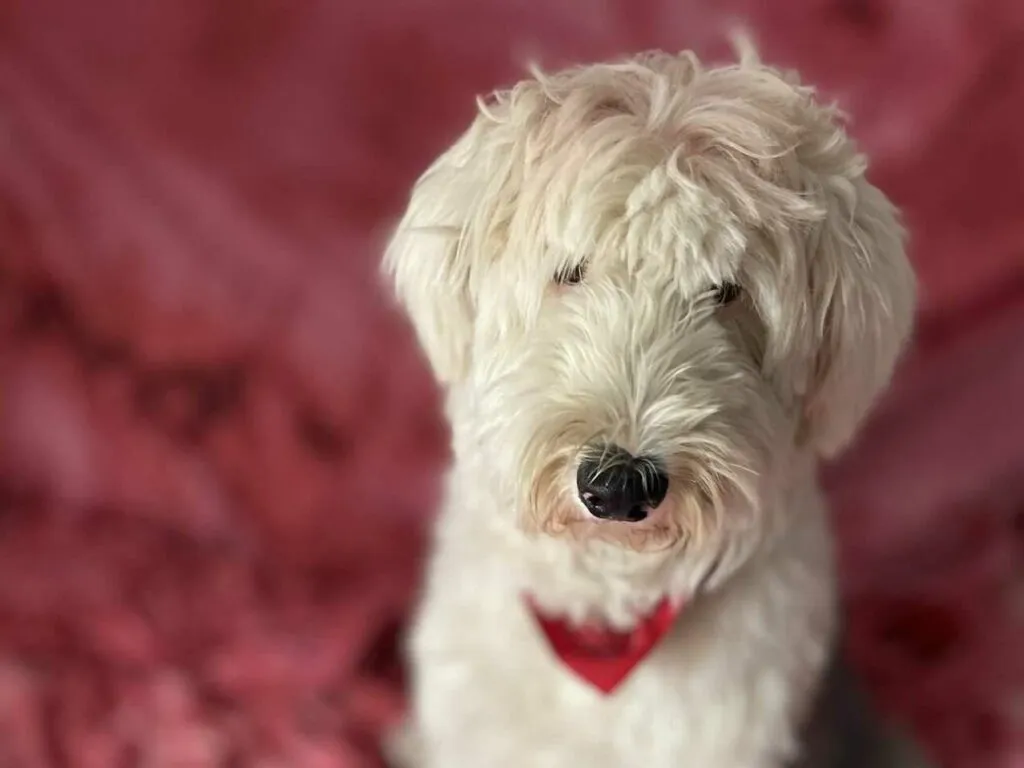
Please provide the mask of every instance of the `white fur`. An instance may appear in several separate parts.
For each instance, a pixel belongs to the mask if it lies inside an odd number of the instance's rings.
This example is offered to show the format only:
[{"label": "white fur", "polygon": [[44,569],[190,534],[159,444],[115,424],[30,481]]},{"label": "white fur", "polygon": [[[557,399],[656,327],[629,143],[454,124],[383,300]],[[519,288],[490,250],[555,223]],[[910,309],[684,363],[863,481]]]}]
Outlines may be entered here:
[{"label": "white fur", "polygon": [[[482,102],[473,126],[420,178],[386,255],[386,268],[446,394],[455,458],[412,642],[413,714],[398,759],[415,768],[681,768],[771,768],[793,757],[799,725],[834,640],[835,596],[828,522],[815,477],[817,460],[843,448],[888,380],[911,326],[914,286],[895,209],[863,176],[866,164],[842,129],[840,116],[789,75],[762,65],[749,50],[735,66],[704,69],[692,54],[655,54],[533,77]],[[523,606],[523,594],[575,620],[596,616],[623,629],[667,594],[690,602],[670,635],[613,695],[603,697],[576,679],[554,659]],[[644,523],[604,523],[591,518],[576,497],[575,470],[582,446],[597,439],[661,459],[670,477],[669,497]],[[745,293],[733,306],[716,307],[710,288],[726,279],[738,282]],[[581,285],[555,285],[558,270],[586,262]]]}]

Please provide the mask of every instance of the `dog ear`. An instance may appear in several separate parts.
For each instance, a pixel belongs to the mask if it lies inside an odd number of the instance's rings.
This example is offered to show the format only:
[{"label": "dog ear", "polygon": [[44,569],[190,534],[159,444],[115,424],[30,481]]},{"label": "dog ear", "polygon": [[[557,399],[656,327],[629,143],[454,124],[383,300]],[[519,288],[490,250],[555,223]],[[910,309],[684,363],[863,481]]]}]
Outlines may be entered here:
[{"label": "dog ear", "polygon": [[475,307],[470,291],[471,260],[463,245],[467,220],[474,207],[475,184],[472,157],[475,125],[430,166],[414,185],[406,210],[392,235],[384,256],[383,271],[392,284],[396,296],[410,318],[420,344],[438,381],[445,386],[455,383],[465,375],[468,365],[475,318]]},{"label": "dog ear", "polygon": [[846,446],[888,382],[912,329],[916,289],[914,274],[905,252],[905,236],[896,209],[880,190],[869,183],[861,173],[853,177],[834,177],[824,190],[826,215],[810,244],[809,275],[817,350],[804,403],[805,434],[823,457],[832,457]]},{"label": "dog ear", "polygon": [[478,100],[478,114],[464,134],[425,171],[414,186],[406,210],[387,247],[383,265],[398,298],[406,310],[437,379],[446,386],[456,383],[466,375],[470,366],[478,316],[477,287],[483,280],[482,270],[492,266],[507,245],[512,222],[516,214],[523,169],[528,164],[532,138],[553,102],[538,78]]}]

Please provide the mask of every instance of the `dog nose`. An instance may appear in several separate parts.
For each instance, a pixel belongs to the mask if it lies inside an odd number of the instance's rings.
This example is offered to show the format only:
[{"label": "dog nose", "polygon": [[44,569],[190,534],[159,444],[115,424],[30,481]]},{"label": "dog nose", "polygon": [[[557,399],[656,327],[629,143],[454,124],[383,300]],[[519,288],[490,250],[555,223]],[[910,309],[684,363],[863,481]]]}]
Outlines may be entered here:
[{"label": "dog nose", "polygon": [[654,460],[634,456],[614,445],[603,449],[600,454],[580,460],[577,472],[577,484],[579,497],[590,513],[599,519],[628,522],[640,522],[665,499],[670,481]]}]

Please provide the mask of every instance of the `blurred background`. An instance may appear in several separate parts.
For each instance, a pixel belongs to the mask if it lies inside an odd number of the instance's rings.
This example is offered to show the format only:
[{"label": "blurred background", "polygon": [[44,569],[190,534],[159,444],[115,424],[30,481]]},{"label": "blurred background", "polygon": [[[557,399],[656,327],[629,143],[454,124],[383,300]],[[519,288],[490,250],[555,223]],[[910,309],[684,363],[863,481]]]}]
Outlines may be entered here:
[{"label": "blurred background", "polygon": [[475,94],[515,80],[527,55],[551,67],[655,46],[725,58],[724,24],[746,19],[770,62],[795,67],[852,114],[852,130],[874,159],[872,177],[905,209],[924,290],[917,344],[857,448],[825,474],[840,532],[852,654],[881,706],[917,732],[942,767],[1024,767],[1024,6],[1017,0],[381,0],[0,0],[0,764],[5,768],[80,767],[372,768],[378,733],[402,711],[401,676],[394,648],[416,588],[424,538],[448,450],[438,399],[406,324],[391,308],[374,278],[381,242],[419,171],[470,119]]}]

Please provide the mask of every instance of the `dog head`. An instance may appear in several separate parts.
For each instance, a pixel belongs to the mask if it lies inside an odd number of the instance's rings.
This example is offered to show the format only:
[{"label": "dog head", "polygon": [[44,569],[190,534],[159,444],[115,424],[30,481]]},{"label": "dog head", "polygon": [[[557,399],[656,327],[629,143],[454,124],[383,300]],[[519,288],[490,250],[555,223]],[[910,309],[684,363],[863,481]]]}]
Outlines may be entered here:
[{"label": "dog head", "polygon": [[597,539],[644,552],[672,553],[738,537],[753,543],[771,528],[774,495],[786,486],[793,466],[836,453],[848,442],[888,379],[911,327],[915,290],[896,210],[865,177],[865,162],[843,130],[840,113],[815,101],[812,89],[748,56],[732,67],[704,68],[694,55],[651,53],[618,63],[579,67],[551,75],[541,73],[480,103],[474,124],[420,177],[384,261],[437,378],[448,388],[453,429],[482,485],[511,500],[516,521],[525,529],[578,542]]}]

